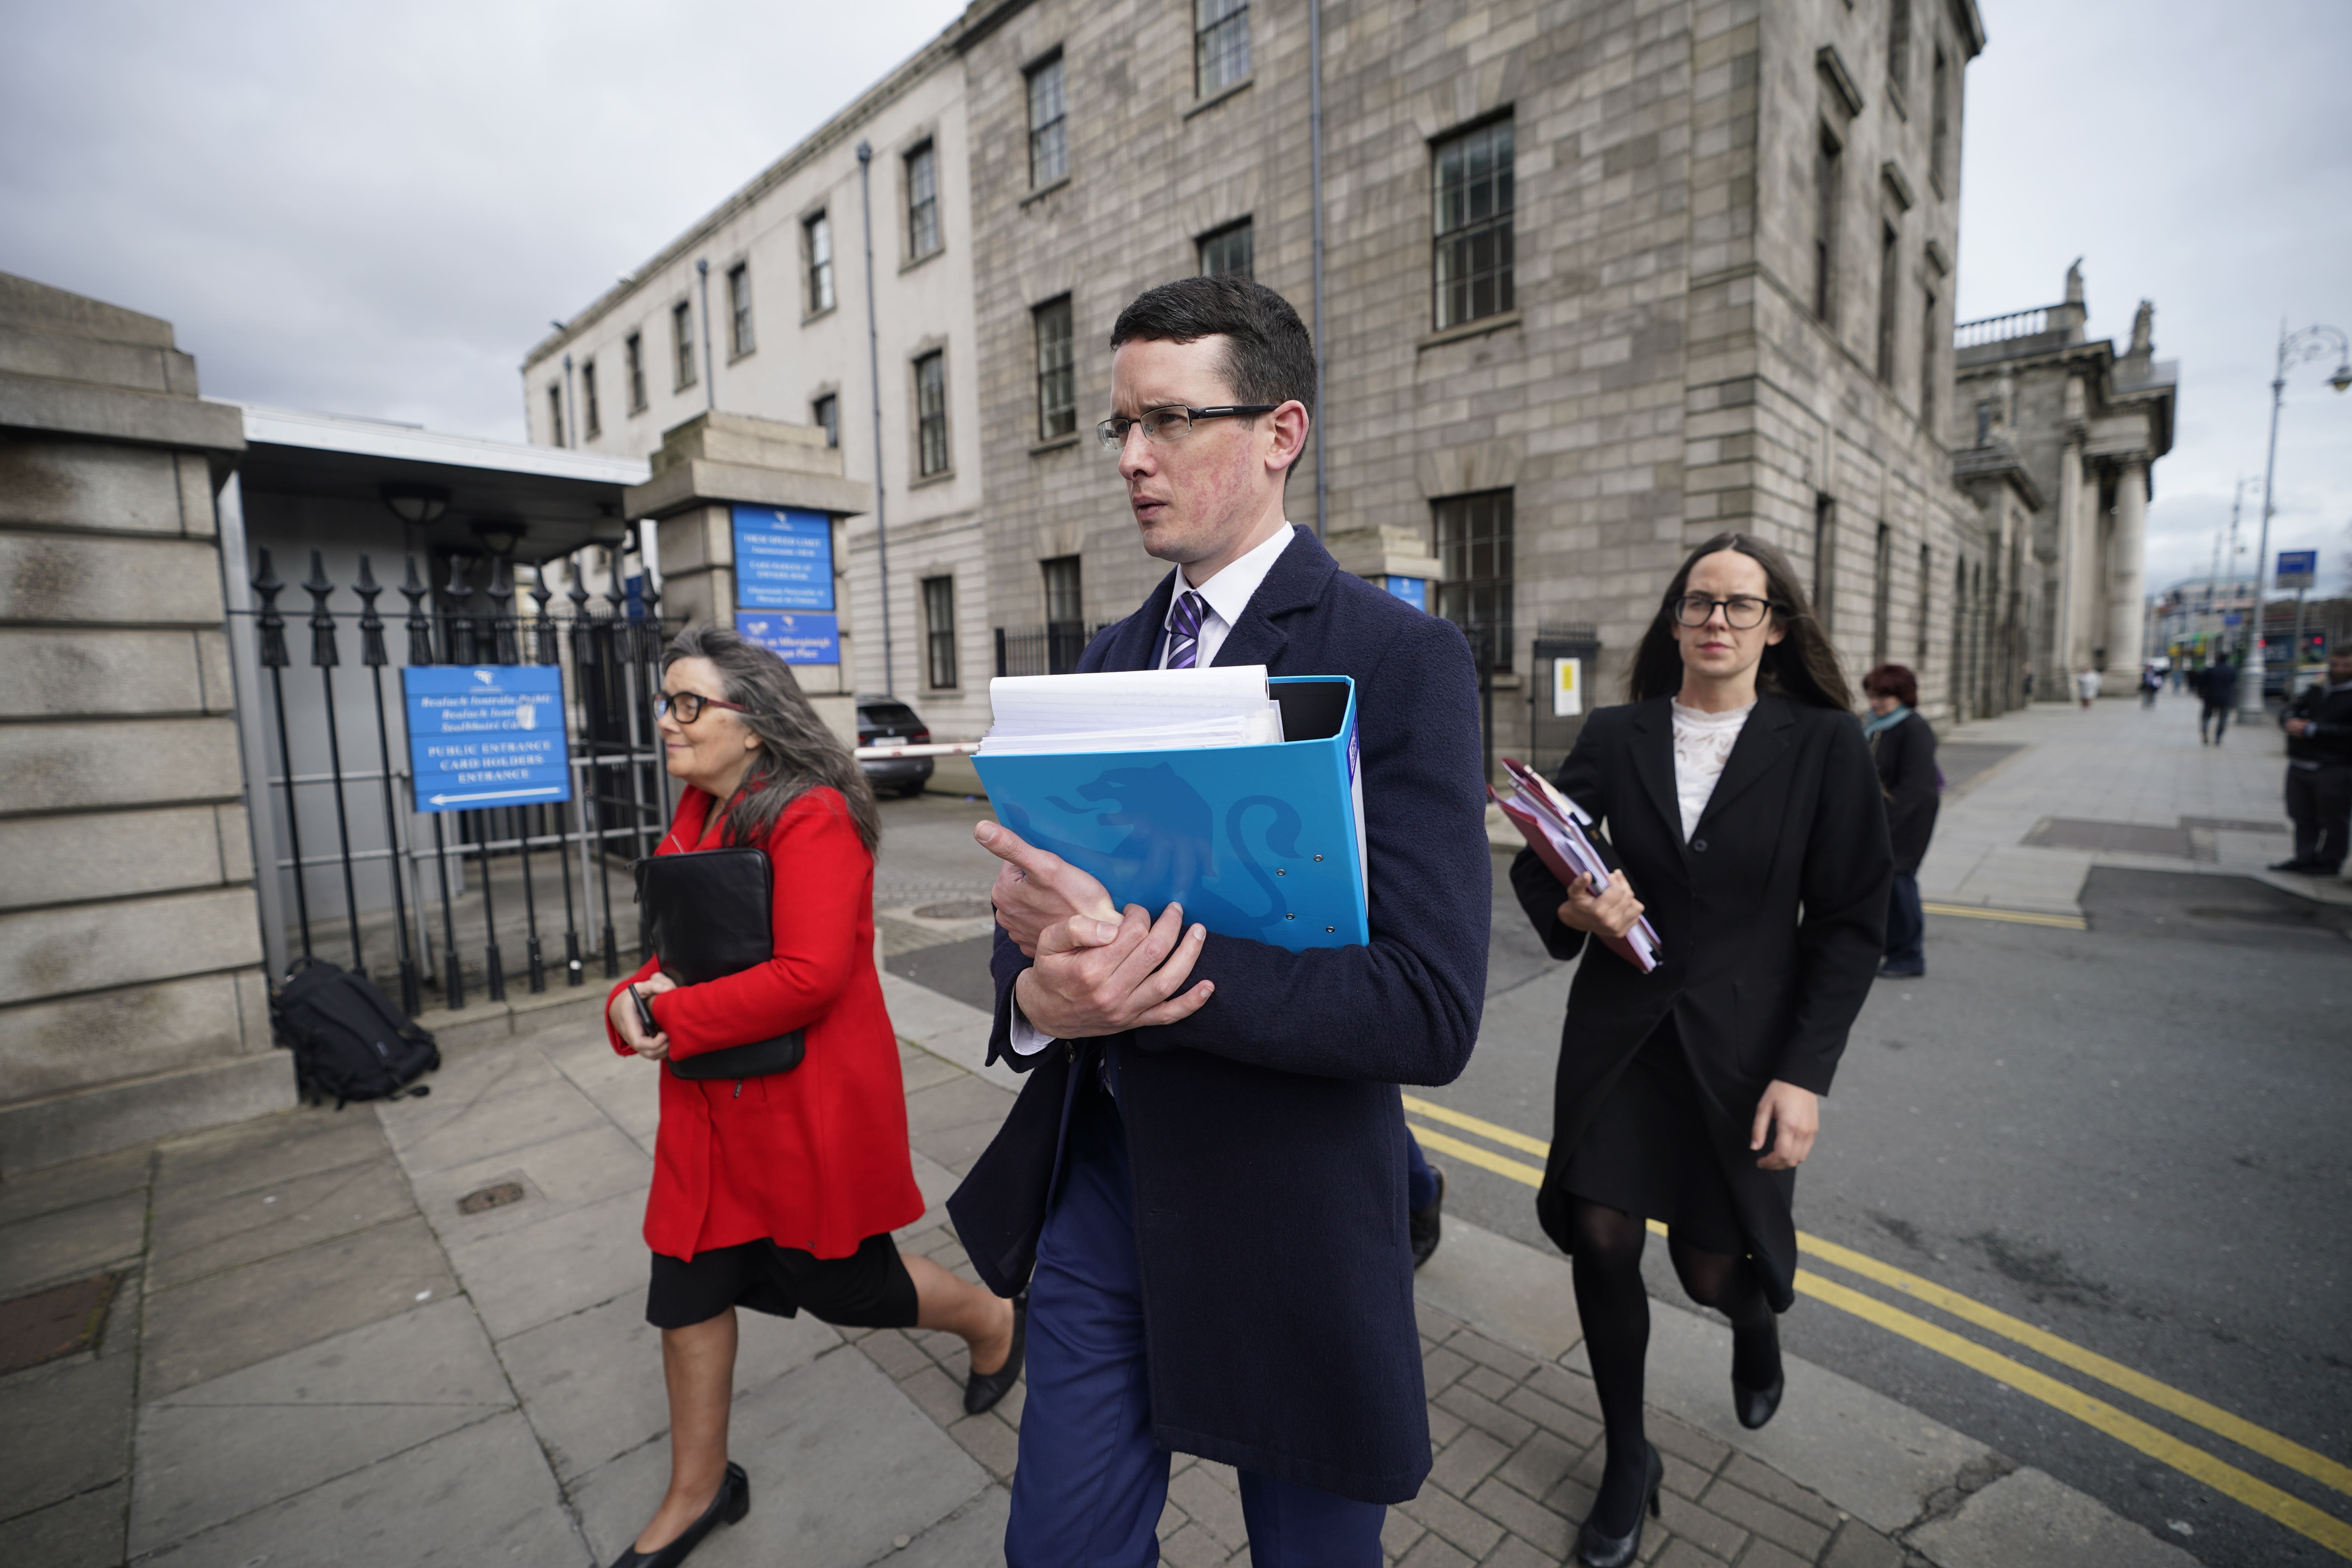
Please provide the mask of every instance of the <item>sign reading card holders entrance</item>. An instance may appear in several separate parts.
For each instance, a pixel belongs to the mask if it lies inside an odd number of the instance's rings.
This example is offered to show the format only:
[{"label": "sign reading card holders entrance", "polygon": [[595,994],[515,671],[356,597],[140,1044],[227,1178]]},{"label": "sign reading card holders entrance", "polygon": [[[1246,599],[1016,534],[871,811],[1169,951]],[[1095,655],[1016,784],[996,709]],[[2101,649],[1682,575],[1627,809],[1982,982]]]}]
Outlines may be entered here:
[{"label": "sign reading card holders entrance", "polygon": [[568,802],[572,794],[561,669],[543,666],[409,666],[401,669],[415,811],[425,814],[511,805]]},{"label": "sign reading card holders entrance", "polygon": [[736,603],[740,609],[835,611],[833,535],[831,518],[820,512],[737,504],[732,509]]}]

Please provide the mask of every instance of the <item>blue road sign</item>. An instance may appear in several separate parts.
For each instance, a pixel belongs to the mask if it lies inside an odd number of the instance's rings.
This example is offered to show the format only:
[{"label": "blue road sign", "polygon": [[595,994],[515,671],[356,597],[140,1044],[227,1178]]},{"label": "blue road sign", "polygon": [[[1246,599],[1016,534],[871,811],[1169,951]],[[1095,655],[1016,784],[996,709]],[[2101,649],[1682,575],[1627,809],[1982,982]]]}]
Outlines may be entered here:
[{"label": "blue road sign", "polygon": [[742,608],[828,611],[835,608],[831,519],[818,512],[738,504],[732,508],[737,605]]},{"label": "blue road sign", "polygon": [[740,612],[735,619],[738,632],[747,640],[775,653],[788,665],[837,665],[841,662],[837,617],[833,614],[788,613],[767,611]]},{"label": "blue road sign", "polygon": [[402,669],[415,811],[426,813],[568,801],[571,790],[561,670],[553,667],[520,666],[457,667],[410,666]]},{"label": "blue road sign", "polygon": [[2315,550],[2280,551],[2276,558],[2275,584],[2281,588],[2308,586],[2316,576],[2318,551]]},{"label": "blue road sign", "polygon": [[1428,584],[1426,579],[1390,574],[1383,577],[1383,585],[1388,593],[1402,599],[1425,613],[1428,609],[1427,595]]}]

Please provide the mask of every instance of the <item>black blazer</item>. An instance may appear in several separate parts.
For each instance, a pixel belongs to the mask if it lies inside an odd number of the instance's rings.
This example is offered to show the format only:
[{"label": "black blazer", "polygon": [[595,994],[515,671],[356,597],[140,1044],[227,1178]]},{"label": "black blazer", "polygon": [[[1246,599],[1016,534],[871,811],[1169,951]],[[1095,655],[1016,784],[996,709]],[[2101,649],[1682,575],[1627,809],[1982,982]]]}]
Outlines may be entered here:
[{"label": "black blazer", "polygon": [[1928,847],[1939,807],[1939,776],[1936,763],[1937,738],[1930,724],[1915,710],[1901,721],[1870,739],[1869,745],[1885,804],[1895,871],[1916,875]]},{"label": "black blazer", "polygon": [[[1186,1021],[1021,1058],[1009,1053],[1010,991],[1027,961],[1000,930],[992,966],[999,992],[991,1055],[1031,1075],[1007,1121],[948,1206],[978,1271],[993,1290],[1011,1295],[1031,1275],[1076,1085],[1100,1048],[1113,1052],[1130,1156],[1142,1272],[1154,1436],[1164,1446],[1367,1501],[1397,1502],[1414,1496],[1432,1465],[1405,1219],[1406,1135],[1397,1085],[1448,1083],[1466,1066],[1483,1008],[1491,910],[1476,679],[1460,631],[1342,571],[1310,532],[1297,531],[1218,652],[1218,666],[1265,663],[1274,675],[1348,675],[1355,679],[1369,856],[1370,945],[1304,952],[1212,934],[1192,975],[1216,982],[1214,999]],[[1080,659],[1081,671],[1150,668],[1171,593],[1172,571],[1138,612],[1097,636]]]},{"label": "black blazer", "polygon": [[[1580,965],[1571,989],[1556,1083],[1554,1140],[1538,1210],[1549,1235],[1570,1246],[1560,1178],[1591,1120],[1633,1055],[1670,1013],[1676,1025],[1741,1215],[1777,1309],[1786,1310],[1796,1264],[1788,1173],[1759,1173],[1747,1146],[1754,1109],[1764,1087],[1775,1079],[1825,1094],[1881,958],[1893,861],[1877,779],[1857,721],[1851,715],[1764,693],[1742,730],[1696,830],[1685,845],[1675,793],[1670,703],[1664,698],[1594,711],[1556,779],[1564,792],[1600,822],[1661,941],[1662,963],[1647,976],[1599,945]],[[1556,918],[1566,892],[1531,851],[1522,851],[1510,868],[1514,889],[1554,958],[1577,958],[1585,937]]]}]

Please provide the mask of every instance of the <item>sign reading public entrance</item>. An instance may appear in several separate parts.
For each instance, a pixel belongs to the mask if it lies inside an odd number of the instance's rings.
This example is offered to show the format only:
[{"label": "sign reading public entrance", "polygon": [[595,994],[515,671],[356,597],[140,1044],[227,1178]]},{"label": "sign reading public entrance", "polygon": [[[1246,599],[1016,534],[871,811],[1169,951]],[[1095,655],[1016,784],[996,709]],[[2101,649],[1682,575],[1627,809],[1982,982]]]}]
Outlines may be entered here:
[{"label": "sign reading public entrance", "polygon": [[1558,658],[1553,660],[1552,711],[1555,717],[1579,716],[1582,711],[1580,658]]},{"label": "sign reading public entrance", "polygon": [[2276,560],[2275,585],[2280,588],[2307,587],[2316,576],[2318,551],[2314,550],[2279,551]]},{"label": "sign reading public entrance", "polygon": [[448,667],[410,666],[402,670],[415,811],[428,813],[568,801],[572,795],[561,670],[553,666]]},{"label": "sign reading public entrance", "polygon": [[824,513],[737,504],[732,509],[737,605],[742,608],[827,611],[835,609],[832,522]]},{"label": "sign reading public entrance", "polygon": [[736,629],[747,641],[773,652],[787,665],[837,665],[841,663],[837,617],[832,614],[796,614],[754,611],[737,614]]}]

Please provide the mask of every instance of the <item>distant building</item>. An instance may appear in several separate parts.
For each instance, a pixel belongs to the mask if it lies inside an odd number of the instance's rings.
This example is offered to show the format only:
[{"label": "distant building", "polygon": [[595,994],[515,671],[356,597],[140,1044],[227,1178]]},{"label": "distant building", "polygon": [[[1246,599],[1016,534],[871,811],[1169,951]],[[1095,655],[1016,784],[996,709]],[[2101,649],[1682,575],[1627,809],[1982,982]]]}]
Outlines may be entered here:
[{"label": "distant building", "polygon": [[[1986,42],[1974,0],[1780,0],[1728,10],[1685,5],[1559,17],[1532,0],[1328,0],[1323,8],[1327,540],[1350,569],[1418,591],[1490,649],[1496,747],[1556,754],[1574,733],[1549,703],[1551,658],[1575,651],[1592,702],[1612,701],[1661,590],[1691,544],[1734,528],[1783,545],[1808,578],[1851,676],[1885,659],[1912,665],[1933,716],[2005,706],[1994,611],[2038,500],[1998,528],[1955,475],[1952,332],[1965,69]],[[1248,271],[1313,311],[1307,16],[1296,2],[1170,7],[1160,0],[978,0],[935,41],[530,354],[524,372],[534,437],[642,453],[701,402],[778,420],[837,420],[851,476],[873,472],[856,142],[871,142],[893,683],[944,736],[985,726],[984,679],[1001,668],[1066,668],[1096,626],[1126,613],[1165,569],[1143,555],[1093,424],[1109,410],[1108,331],[1118,309],[1150,285],[1196,271]],[[760,312],[758,342],[694,388],[668,370],[642,394],[615,369],[701,336],[699,261],[709,260],[713,341],[729,343],[737,306],[720,280],[742,264]],[[882,685],[879,568],[870,518],[851,524],[857,684]],[[937,259],[917,258],[912,148],[933,146]],[[834,307],[815,308],[818,212],[828,219]],[[953,610],[951,683],[940,680],[933,603]],[[1304,465],[1289,488],[1293,521],[1317,521],[1315,477]],[[595,396],[563,378],[593,362]]]},{"label": "distant building", "polygon": [[1993,558],[2001,569],[1985,589],[2000,630],[1995,635],[2009,669],[1999,706],[2011,706],[2025,662],[2039,673],[2035,693],[2045,700],[2065,700],[2067,676],[2090,667],[2105,672],[2107,690],[2128,692],[2149,652],[2142,566],[2153,463],[2171,449],[2179,366],[2153,357],[2153,304],[2139,303],[2127,351],[2118,355],[2110,341],[2086,342],[2084,281],[2079,260],[2068,269],[2062,302],[1962,324],[1956,332],[1958,397],[1948,417],[1957,470],[1984,508],[2000,508],[2005,529],[2018,525],[2021,504],[2032,521]]},{"label": "distant building", "polygon": [[2149,609],[2150,652],[2202,663],[2217,647],[2234,644],[2239,638],[2230,618],[2235,616],[2240,626],[2254,603],[2251,575],[2242,575],[2236,579],[2203,577],[2182,580],[2152,597]]}]

